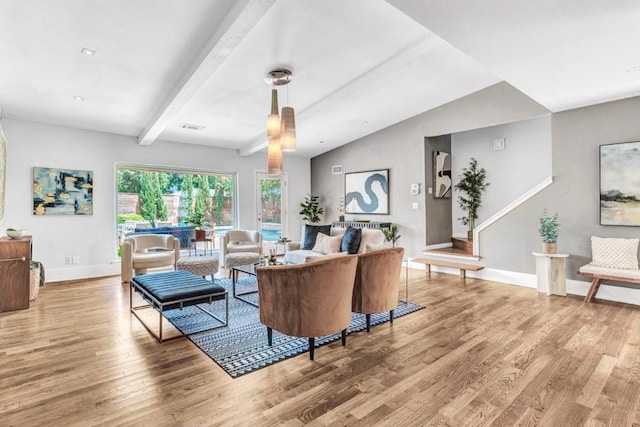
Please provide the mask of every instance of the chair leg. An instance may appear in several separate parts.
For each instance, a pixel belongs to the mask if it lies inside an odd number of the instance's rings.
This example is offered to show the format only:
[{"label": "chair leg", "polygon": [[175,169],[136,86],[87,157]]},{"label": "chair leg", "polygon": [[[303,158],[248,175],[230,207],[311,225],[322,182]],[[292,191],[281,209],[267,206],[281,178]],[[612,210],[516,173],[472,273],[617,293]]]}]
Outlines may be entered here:
[{"label": "chair leg", "polygon": [[371,314],[366,314],[366,328],[367,332],[370,332],[370,326],[371,318]]},{"label": "chair leg", "polygon": [[268,327],[267,326],[267,331],[268,345],[271,346],[272,346],[273,336],[273,332],[272,328]]},{"label": "chair leg", "polygon": [[315,339],[314,337],[313,337],[311,337],[309,338],[308,339],[309,344],[310,360],[314,360]]},{"label": "chair leg", "polygon": [[342,345],[342,346],[346,346],[347,329],[346,328],[341,331]]},{"label": "chair leg", "polygon": [[394,316],[394,309],[393,309],[389,311],[390,319],[390,324],[393,324]]}]

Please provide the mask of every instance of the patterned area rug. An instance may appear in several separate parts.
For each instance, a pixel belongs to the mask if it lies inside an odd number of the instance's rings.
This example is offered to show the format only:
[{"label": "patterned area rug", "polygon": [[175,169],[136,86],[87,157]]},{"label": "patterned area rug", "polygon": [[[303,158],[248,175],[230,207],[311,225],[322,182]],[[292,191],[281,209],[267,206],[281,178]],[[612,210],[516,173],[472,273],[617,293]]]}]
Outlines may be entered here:
[{"label": "patterned area rug", "polygon": [[[229,322],[228,327],[198,332],[221,323],[194,306],[164,312],[166,318],[232,377],[237,377],[308,351],[308,338],[291,337],[273,330],[273,346],[269,347],[267,343],[267,329],[259,320],[259,309],[251,305],[232,297],[230,279],[217,279],[218,284],[224,286],[229,292]],[[400,300],[394,314],[394,319],[419,310],[425,307]],[[250,276],[242,276],[236,288],[239,293],[247,292],[256,289],[255,277]],[[348,329],[349,333],[366,329],[365,315],[352,312],[352,322]],[[224,319],[224,303],[218,302],[212,306],[205,305],[201,306]],[[316,348],[339,339],[340,333],[316,338]],[[388,313],[372,314],[371,319],[371,326],[388,322]],[[258,293],[245,295],[244,298],[258,303]]]}]

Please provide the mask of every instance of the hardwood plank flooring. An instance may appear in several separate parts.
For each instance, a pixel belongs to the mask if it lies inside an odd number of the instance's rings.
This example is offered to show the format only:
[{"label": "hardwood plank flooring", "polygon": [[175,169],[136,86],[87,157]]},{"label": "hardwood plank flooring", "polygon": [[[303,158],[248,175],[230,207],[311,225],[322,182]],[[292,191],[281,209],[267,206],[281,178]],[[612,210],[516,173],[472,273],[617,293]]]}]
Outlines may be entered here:
[{"label": "hardwood plank flooring", "polygon": [[[345,349],[337,342],[316,350],[316,361],[310,361],[307,353],[233,380],[186,338],[158,344],[128,311],[129,289],[114,277],[45,286],[28,310],[0,314],[0,426],[227,425],[408,426],[502,426],[525,425],[558,426],[640,426],[640,307],[601,301],[585,305],[579,297],[544,296],[533,289],[468,278],[463,282],[455,275],[433,273],[429,281],[421,270],[409,270],[410,300],[427,308],[371,330],[350,335]],[[404,297],[404,270],[401,276],[400,297]]]}]

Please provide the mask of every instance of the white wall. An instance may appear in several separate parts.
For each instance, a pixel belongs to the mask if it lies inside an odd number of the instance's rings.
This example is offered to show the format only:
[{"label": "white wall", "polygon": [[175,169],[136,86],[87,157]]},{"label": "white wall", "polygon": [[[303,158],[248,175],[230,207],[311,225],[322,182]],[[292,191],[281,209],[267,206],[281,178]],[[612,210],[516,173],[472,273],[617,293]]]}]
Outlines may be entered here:
[{"label": "white wall", "polygon": [[[452,139],[452,171],[454,184],[458,182],[463,168],[468,167],[471,157],[478,161],[478,168],[485,168],[489,185],[482,197],[482,205],[478,210],[477,226],[492,216],[526,192],[547,178],[551,176],[552,164],[551,115],[544,117],[453,134]],[[457,198],[461,193],[454,190],[452,211],[453,223],[453,235],[466,237],[467,228],[456,219],[467,214],[458,205]],[[505,139],[505,150],[493,150],[493,141],[497,139]]]},{"label": "white wall", "polygon": [[[115,182],[114,172],[116,163],[126,163],[169,166],[215,171],[237,172],[239,228],[256,228],[256,204],[255,173],[266,169],[266,153],[260,153],[247,157],[238,156],[237,151],[161,141],[147,147],[136,145],[135,138],[9,119],[3,119],[2,125],[8,141],[7,160],[6,205],[4,227],[27,228],[33,236],[33,259],[43,263],[48,282],[119,274],[120,268],[116,255]],[[94,174],[94,214],[90,216],[33,216],[32,171],[33,166],[86,170],[92,170]],[[287,211],[296,213],[288,218],[288,230],[299,230],[302,226],[295,207],[310,190],[310,163],[308,159],[285,156],[285,169],[289,178]],[[80,255],[80,265],[65,265],[65,256]]]}]

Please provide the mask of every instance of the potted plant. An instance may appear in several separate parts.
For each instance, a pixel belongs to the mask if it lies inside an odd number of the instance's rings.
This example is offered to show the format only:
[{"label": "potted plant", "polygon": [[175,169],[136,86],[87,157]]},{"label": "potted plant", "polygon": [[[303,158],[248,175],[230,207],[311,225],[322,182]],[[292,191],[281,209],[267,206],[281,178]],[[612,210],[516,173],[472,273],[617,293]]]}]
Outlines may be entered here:
[{"label": "potted plant", "polygon": [[402,236],[398,234],[399,227],[395,224],[390,224],[392,225],[388,228],[383,228],[382,230],[385,236],[385,240],[392,242],[394,248],[397,241]]},{"label": "potted plant", "polygon": [[542,216],[539,219],[539,226],[538,230],[543,242],[543,253],[555,254],[557,250],[557,240],[558,238],[560,225],[558,221],[558,214],[549,215],[545,209]]},{"label": "potted plant", "polygon": [[459,181],[453,186],[457,190],[465,194],[458,196],[458,202],[461,209],[468,214],[459,218],[462,224],[468,226],[468,230],[467,235],[469,240],[473,240],[473,230],[475,226],[475,221],[478,217],[477,211],[481,204],[482,194],[490,184],[487,182],[486,171],[484,168],[478,168],[476,159],[472,157],[468,168],[462,168],[462,174],[458,177]]},{"label": "potted plant", "polygon": [[299,213],[302,217],[307,223],[316,223],[321,221],[320,214],[321,216],[324,212],[323,208],[319,206],[318,200],[320,196],[311,196],[310,194],[306,196],[304,201],[300,203],[301,210]]}]

